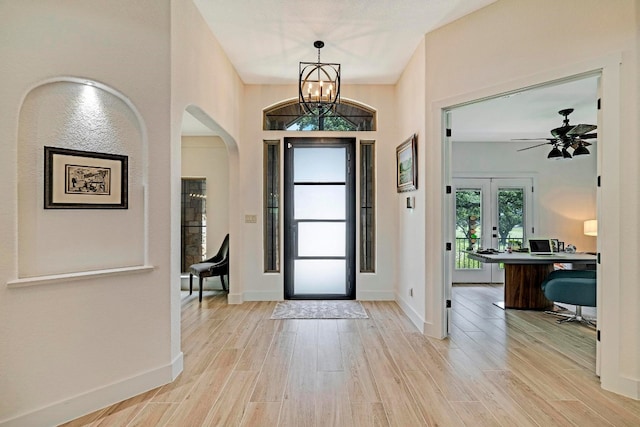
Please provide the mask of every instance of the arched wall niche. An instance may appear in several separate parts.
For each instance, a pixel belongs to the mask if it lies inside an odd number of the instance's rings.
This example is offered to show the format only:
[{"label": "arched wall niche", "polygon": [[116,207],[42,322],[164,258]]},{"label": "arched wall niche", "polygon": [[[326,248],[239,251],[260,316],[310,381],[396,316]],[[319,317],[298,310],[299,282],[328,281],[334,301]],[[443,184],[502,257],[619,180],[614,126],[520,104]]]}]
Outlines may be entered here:
[{"label": "arched wall niche", "polygon": [[[147,174],[147,135],[142,118],[131,102],[116,90],[100,83],[86,79],[61,77],[38,84],[27,93],[21,106],[18,125],[18,262],[18,279],[135,267],[147,264],[147,220],[145,187]],[[44,209],[44,146],[49,146],[84,151],[124,155],[128,156],[128,209]]]}]

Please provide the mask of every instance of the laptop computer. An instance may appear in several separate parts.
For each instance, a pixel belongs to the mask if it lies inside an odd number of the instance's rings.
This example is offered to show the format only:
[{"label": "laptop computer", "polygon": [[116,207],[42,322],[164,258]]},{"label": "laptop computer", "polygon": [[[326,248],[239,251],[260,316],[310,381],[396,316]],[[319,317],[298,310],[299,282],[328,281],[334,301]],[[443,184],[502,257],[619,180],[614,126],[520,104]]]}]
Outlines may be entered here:
[{"label": "laptop computer", "polygon": [[547,239],[529,239],[529,253],[532,255],[540,255],[545,256],[558,255],[555,252],[554,254],[552,245],[551,240]]}]

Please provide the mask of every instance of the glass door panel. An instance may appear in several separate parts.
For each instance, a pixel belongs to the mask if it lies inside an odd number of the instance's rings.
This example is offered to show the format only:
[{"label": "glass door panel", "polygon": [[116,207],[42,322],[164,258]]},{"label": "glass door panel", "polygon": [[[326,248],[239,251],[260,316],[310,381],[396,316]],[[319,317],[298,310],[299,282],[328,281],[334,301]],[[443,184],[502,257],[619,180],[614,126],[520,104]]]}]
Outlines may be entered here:
[{"label": "glass door panel", "polygon": [[298,227],[298,256],[303,257],[325,256],[332,257],[344,257],[346,254],[345,244],[346,228],[344,223],[332,222],[299,222]]},{"label": "glass door panel", "polygon": [[487,200],[490,195],[490,183],[481,180],[457,179],[453,181],[455,186],[455,254],[452,281],[456,283],[487,283],[491,281],[491,271],[487,265],[471,259],[468,255],[468,251],[475,251],[487,246],[488,242],[484,230],[490,229],[490,225],[486,224],[485,218],[489,216],[490,205]]},{"label": "glass door panel", "polygon": [[524,187],[516,188],[498,188],[497,193],[498,229],[498,239],[496,247],[501,251],[505,251],[508,247],[515,248],[525,247],[526,243],[524,239],[525,210],[526,204]]},{"label": "glass door panel", "polygon": [[346,156],[346,148],[314,147],[300,147],[295,149],[294,164],[294,182],[299,183],[336,182],[345,182],[346,176],[345,162]]},{"label": "glass door panel", "polygon": [[294,214],[296,220],[307,219],[321,219],[346,220],[346,193],[345,184],[331,185],[313,185],[294,183],[294,199],[295,209]]},{"label": "glass door panel", "polygon": [[345,293],[346,263],[344,259],[340,260],[328,259],[299,259],[295,261],[295,274],[294,279],[296,296],[327,295],[336,295]]}]

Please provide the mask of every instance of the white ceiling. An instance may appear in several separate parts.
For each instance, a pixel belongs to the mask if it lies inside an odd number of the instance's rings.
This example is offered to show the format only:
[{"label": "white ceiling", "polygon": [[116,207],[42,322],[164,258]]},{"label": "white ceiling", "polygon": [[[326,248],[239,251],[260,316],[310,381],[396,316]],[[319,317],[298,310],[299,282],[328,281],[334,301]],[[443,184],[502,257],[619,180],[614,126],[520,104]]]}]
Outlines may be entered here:
[{"label": "white ceiling", "polygon": [[317,50],[312,44],[317,40],[325,41],[325,46],[321,51],[322,62],[341,63],[343,84],[395,84],[421,39],[426,33],[490,4],[497,0],[235,0],[193,0],[242,79],[246,84],[271,84],[296,83],[298,76],[298,63],[317,61]]},{"label": "white ceiling", "polygon": [[597,92],[598,76],[592,76],[577,80],[547,85],[467,105],[452,110],[452,140],[470,142],[490,142],[509,141],[515,138],[552,138],[550,130],[562,126],[563,118],[557,111],[573,107],[574,112],[569,115],[570,124],[597,124]]},{"label": "white ceiling", "polygon": [[[321,61],[341,63],[343,84],[395,84],[418,44],[426,33],[486,6],[497,0],[325,0],[312,2],[301,0],[193,0],[242,79],[247,84],[289,84],[297,82],[298,62],[317,60],[317,51],[313,46],[314,40],[324,40],[325,46],[321,51]],[[596,77],[533,89],[453,109],[453,140],[458,141],[506,141],[516,138],[545,138],[550,136],[549,130],[562,125],[562,117],[556,112],[566,108],[575,108],[570,117],[571,124],[586,123],[596,124]],[[211,135],[211,131],[186,112],[183,127],[183,135]]]}]

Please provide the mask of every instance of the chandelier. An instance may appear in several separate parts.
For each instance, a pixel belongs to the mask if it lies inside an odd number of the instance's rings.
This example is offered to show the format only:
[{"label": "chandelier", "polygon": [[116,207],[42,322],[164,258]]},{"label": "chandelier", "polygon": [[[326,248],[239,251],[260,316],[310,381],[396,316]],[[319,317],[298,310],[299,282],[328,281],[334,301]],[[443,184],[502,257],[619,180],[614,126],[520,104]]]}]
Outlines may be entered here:
[{"label": "chandelier", "polygon": [[320,49],[325,46],[323,41],[314,41],[314,47],[318,49],[318,59],[316,63],[302,62],[299,63],[299,103],[306,113],[323,116],[330,112],[335,110],[336,105],[340,103],[340,64],[320,62]]}]

